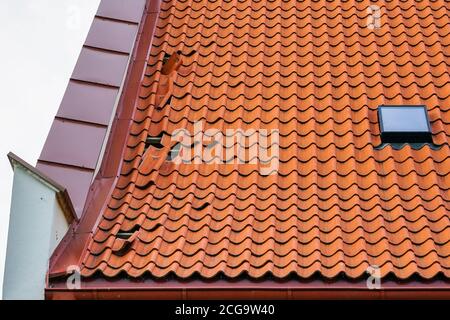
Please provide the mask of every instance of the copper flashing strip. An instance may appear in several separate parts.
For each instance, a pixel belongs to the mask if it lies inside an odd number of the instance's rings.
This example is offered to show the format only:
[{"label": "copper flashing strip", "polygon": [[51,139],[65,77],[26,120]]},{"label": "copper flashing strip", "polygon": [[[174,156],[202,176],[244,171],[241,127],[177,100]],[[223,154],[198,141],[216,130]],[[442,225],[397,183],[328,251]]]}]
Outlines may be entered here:
[{"label": "copper flashing strip", "polygon": [[[82,216],[79,222],[67,234],[56,249],[50,260],[49,273],[49,279],[60,276],[65,274],[68,266],[73,265],[78,265],[81,255],[105,205],[106,200],[112,191],[113,183],[119,174],[122,156],[125,149],[125,139],[132,121],[132,117],[138,97],[141,82],[144,76],[147,59],[150,50],[159,9],[160,0],[147,0],[141,12],[141,19],[137,20],[139,27],[130,58],[130,63],[120,96],[103,157],[101,166],[94,181],[90,186]],[[116,6],[117,20],[123,20],[124,12],[120,10],[119,0],[110,1],[112,7],[108,9],[105,3],[109,1],[102,0],[98,15],[107,11],[108,18],[112,18],[114,6]],[[122,2],[132,12],[132,3],[138,5],[138,1]],[[129,15],[125,20],[130,19]]]},{"label": "copper flashing strip", "polygon": [[87,37],[75,68],[37,164],[37,168],[57,182],[66,187],[73,200],[76,214],[79,219],[84,209],[89,190],[102,157],[103,148],[105,141],[108,137],[109,128],[126,75],[129,65],[133,63],[132,56],[142,16],[147,0],[102,0]]},{"label": "copper flashing strip", "polygon": [[65,216],[69,224],[73,222],[78,220],[77,216],[74,209],[72,202],[66,188],[61,185],[45,174],[22,159],[18,156],[11,152],[9,152],[7,156],[13,169],[17,165],[21,166],[44,182],[50,186],[55,189],[56,193],[57,200],[62,209]]}]

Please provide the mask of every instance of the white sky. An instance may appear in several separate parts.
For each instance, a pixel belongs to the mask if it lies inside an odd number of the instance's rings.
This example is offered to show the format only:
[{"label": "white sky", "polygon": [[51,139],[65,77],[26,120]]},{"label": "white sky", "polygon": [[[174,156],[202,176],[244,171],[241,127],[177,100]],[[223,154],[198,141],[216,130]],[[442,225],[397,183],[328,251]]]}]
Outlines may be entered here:
[{"label": "white sky", "polygon": [[38,158],[59,105],[92,21],[99,4],[100,0],[0,0],[0,70],[1,74],[0,81],[0,298],[3,284],[4,261],[5,255],[13,173],[6,156],[10,150],[34,166]]}]

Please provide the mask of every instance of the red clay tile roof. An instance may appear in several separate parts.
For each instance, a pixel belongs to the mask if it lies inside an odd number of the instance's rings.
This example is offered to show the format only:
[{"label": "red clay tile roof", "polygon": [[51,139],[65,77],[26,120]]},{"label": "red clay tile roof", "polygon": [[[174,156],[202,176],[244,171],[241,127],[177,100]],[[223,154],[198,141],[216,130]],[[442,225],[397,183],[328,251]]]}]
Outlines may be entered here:
[{"label": "red clay tile roof", "polygon": [[[245,274],[254,279],[269,275],[282,279],[293,274],[305,279],[314,275],[332,278],[342,274],[350,278],[362,277],[369,265],[381,266],[381,276],[392,275],[403,280],[415,275],[427,279],[442,275],[450,278],[450,147],[450,59],[449,3],[445,1],[281,1],[184,1],[162,1],[153,44],[128,140],[120,176],[82,259],[82,275],[88,277],[96,274],[108,277],[149,275],[158,278],[173,274],[184,279],[196,275],[206,279],[222,275],[232,278]],[[163,151],[150,147],[144,157],[146,138],[184,128],[192,132],[194,121],[202,121],[204,129],[280,129],[280,164],[278,174],[263,176],[255,164],[175,164],[164,160],[171,144],[166,136]],[[377,108],[384,104],[427,105],[435,147],[427,145],[415,149],[408,145],[401,148],[381,147]],[[367,28],[368,7],[373,4],[381,6],[381,28]],[[180,51],[181,67],[162,72],[164,55]],[[133,235],[126,240],[118,236],[118,232],[128,232]],[[184,55],[196,49],[192,57]],[[163,104],[171,94],[170,103]]]}]

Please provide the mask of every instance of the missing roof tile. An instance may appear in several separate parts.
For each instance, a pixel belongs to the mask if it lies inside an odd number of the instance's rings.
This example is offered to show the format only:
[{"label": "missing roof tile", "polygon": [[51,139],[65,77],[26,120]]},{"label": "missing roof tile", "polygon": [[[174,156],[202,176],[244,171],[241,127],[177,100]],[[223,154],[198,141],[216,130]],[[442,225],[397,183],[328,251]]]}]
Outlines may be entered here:
[{"label": "missing roof tile", "polygon": [[169,152],[168,152],[166,160],[168,161],[172,161],[179,155],[181,148],[181,143],[177,143],[177,144],[173,146]]},{"label": "missing roof tile", "polygon": [[118,233],[117,233],[116,237],[120,239],[127,240],[134,234],[131,232],[120,232]]},{"label": "missing roof tile", "polygon": [[171,105],[173,95],[170,95],[169,97],[164,104],[165,105],[160,106],[160,108],[162,108],[166,106],[167,105],[171,106],[169,105]]},{"label": "missing roof tile", "polygon": [[171,55],[166,52],[165,54],[164,52],[163,61],[162,59],[164,65],[169,59]]},{"label": "missing roof tile", "polygon": [[121,257],[126,255],[130,250],[132,246],[132,244],[131,242],[127,242],[119,249],[114,251],[114,254]]},{"label": "missing roof tile", "polygon": [[132,229],[128,230],[119,230],[119,231],[116,236],[121,239],[127,240],[128,239],[136,232],[140,230],[141,226],[137,224],[135,225],[134,225]]},{"label": "missing roof tile", "polygon": [[145,146],[145,150],[146,150],[151,146],[158,149],[162,149],[164,147],[161,143],[163,137],[163,133],[161,133],[157,136],[148,136],[146,139]]}]

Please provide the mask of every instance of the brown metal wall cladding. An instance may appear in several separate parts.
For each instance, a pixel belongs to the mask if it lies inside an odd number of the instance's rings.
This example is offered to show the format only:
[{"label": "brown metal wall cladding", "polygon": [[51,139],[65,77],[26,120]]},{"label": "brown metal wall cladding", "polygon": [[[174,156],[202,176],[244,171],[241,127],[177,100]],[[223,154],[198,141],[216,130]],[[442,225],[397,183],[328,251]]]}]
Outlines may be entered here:
[{"label": "brown metal wall cladding", "polygon": [[[450,147],[450,79],[449,64],[450,48],[449,3],[445,1],[385,1],[375,3],[381,7],[381,29],[366,28],[371,1],[184,1],[162,1],[152,48],[128,140],[120,177],[82,258],[82,274],[87,277],[97,273],[107,277],[151,275],[158,278],[173,274],[183,279],[195,275],[210,279],[221,274],[233,278],[243,274],[255,279],[269,274],[279,279],[294,274],[303,279],[317,274],[332,279],[343,274],[351,278],[361,277],[370,265],[379,265],[382,274],[404,279],[416,276],[429,279],[441,275],[450,278]],[[143,158],[146,137],[185,128],[193,132],[194,121],[202,121],[205,129],[280,129],[280,165],[278,174],[266,176],[260,175],[258,165],[173,164],[164,160],[169,144],[161,152],[151,147],[148,156]],[[378,149],[381,142],[376,108],[383,104],[425,104],[429,112],[435,149],[427,145],[417,149],[407,145],[399,149],[388,146]],[[161,74],[164,55],[180,50],[185,53],[196,50],[192,56],[183,58],[183,66],[168,75]],[[171,103],[158,109],[161,96],[168,91],[164,85],[173,80]],[[118,232],[135,233],[127,240],[119,237]]]},{"label": "brown metal wall cladding", "polygon": [[71,78],[60,107],[36,167],[66,187],[73,201],[77,216],[81,217],[85,203],[101,154],[103,143],[108,131],[108,127],[111,121],[120,89],[123,82],[145,6],[147,0],[102,0]]},{"label": "brown metal wall cladding", "polygon": [[102,0],[99,7],[98,11],[98,15],[103,17],[112,19],[117,21],[118,20],[132,22],[136,23],[140,23],[141,21],[145,6],[147,1],[145,0]]}]

